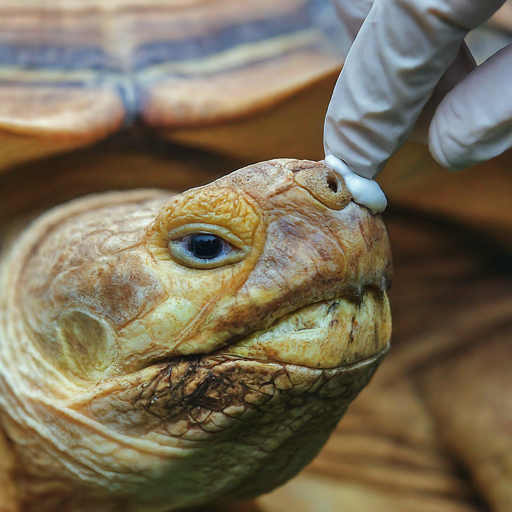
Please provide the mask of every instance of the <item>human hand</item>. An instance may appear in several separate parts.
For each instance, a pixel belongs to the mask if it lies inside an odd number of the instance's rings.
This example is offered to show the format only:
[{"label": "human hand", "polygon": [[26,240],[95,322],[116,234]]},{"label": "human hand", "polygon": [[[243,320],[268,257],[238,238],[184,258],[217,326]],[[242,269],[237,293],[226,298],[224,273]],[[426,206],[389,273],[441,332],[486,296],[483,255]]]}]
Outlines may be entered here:
[{"label": "human hand", "polygon": [[[388,160],[407,140],[435,87],[443,76],[434,104],[427,106],[434,118],[424,114],[418,124],[429,125],[429,143],[432,154],[441,164],[450,169],[460,169],[495,156],[512,145],[512,90],[508,91],[512,73],[510,48],[500,51],[470,75],[472,64],[460,47],[467,32],[483,23],[503,4],[503,0],[489,0],[485,2],[467,2],[459,0],[381,0],[356,2],[337,0],[336,4],[351,34],[355,36],[368,9],[372,7],[353,44],[335,89],[327,115],[324,136],[328,165],[344,165],[358,175],[371,180],[380,172]],[[374,206],[355,196],[355,200],[376,210]]]}]

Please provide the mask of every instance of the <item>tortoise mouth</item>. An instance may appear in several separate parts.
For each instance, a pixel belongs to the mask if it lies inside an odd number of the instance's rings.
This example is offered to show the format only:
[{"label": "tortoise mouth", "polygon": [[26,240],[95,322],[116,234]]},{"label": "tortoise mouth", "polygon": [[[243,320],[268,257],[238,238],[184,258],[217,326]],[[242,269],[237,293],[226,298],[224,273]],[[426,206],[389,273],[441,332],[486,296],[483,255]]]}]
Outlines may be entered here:
[{"label": "tortoise mouth", "polygon": [[[213,432],[229,428],[234,420],[257,409],[277,393],[293,396],[309,396],[319,386],[334,394],[346,391],[351,396],[367,381],[389,348],[390,329],[389,306],[385,293],[368,287],[357,301],[341,298],[327,300],[305,306],[278,319],[267,329],[254,332],[213,353],[183,355],[152,362],[147,366],[131,373],[106,379],[85,391],[74,396],[67,406],[112,427],[123,434],[137,435],[153,429],[172,438],[199,440]],[[202,424],[196,430],[194,422]]]},{"label": "tortoise mouth", "polygon": [[226,340],[222,347],[212,352],[198,352],[165,355],[149,358],[143,365],[125,376],[138,375],[141,371],[176,363],[184,358],[211,357],[227,357],[258,361],[290,364],[319,369],[340,368],[365,360],[381,352],[389,343],[391,336],[391,319],[389,303],[385,292],[368,286],[356,297],[342,296],[305,305],[278,318],[264,328],[252,331],[242,337],[238,336]]},{"label": "tortoise mouth", "polygon": [[75,397],[67,403],[67,407],[123,435],[140,438],[153,435],[157,444],[173,446],[182,442],[201,442],[210,439],[212,435],[231,432],[233,428],[267,417],[277,421],[285,404],[305,414],[310,407],[321,410],[334,405],[339,415],[371,377],[390,347],[387,343],[380,351],[358,362],[328,369],[306,367],[302,365],[260,361],[231,354],[213,354],[182,356],[177,360],[159,363],[123,377],[117,377]]},{"label": "tortoise mouth", "polygon": [[311,304],[298,309],[277,320],[269,327],[263,330],[255,331],[233,343],[210,355],[235,356],[246,359],[292,364],[314,368],[337,368],[363,361],[382,351],[389,343],[391,332],[391,324],[389,306],[385,292],[368,287],[358,300],[351,300],[345,297],[340,297]]}]

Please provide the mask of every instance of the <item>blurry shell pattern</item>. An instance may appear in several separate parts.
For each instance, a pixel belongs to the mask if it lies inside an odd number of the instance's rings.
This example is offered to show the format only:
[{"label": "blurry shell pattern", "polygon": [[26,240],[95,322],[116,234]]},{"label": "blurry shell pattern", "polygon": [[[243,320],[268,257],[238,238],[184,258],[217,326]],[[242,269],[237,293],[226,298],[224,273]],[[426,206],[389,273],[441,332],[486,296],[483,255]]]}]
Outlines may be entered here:
[{"label": "blurry shell pattern", "polygon": [[198,135],[191,129],[239,119],[267,108],[328,76],[336,76],[342,62],[343,34],[328,0],[244,0],[192,0],[112,1],[74,0],[69,1],[4,0],[0,4],[0,168],[42,156],[85,145],[136,124],[156,129],[161,136],[193,145],[215,147],[207,132]]}]

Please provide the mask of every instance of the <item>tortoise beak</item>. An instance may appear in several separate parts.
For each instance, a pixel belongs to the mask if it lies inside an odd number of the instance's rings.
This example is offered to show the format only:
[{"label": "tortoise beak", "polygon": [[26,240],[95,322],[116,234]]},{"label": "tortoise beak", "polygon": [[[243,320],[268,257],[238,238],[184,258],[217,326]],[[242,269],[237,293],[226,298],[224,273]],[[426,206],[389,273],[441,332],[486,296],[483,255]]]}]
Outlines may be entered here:
[{"label": "tortoise beak", "polygon": [[226,348],[221,353],[250,359],[297,364],[313,368],[335,368],[354,364],[371,358],[387,349],[391,335],[391,318],[389,305],[386,295],[374,289],[368,289],[361,300],[354,301],[342,298],[324,301],[303,307],[285,316],[272,324],[268,329],[254,332]]}]

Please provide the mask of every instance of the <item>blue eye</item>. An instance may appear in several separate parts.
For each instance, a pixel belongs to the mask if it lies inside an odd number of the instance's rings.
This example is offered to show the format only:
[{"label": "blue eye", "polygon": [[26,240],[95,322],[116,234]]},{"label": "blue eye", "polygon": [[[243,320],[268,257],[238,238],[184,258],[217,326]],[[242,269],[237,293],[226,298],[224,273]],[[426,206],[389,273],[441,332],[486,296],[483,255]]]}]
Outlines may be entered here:
[{"label": "blue eye", "polygon": [[212,269],[234,264],[243,260],[251,248],[225,227],[209,224],[191,224],[181,225],[169,232],[169,239],[168,246],[171,258],[178,263],[187,267],[197,269]]},{"label": "blue eye", "polygon": [[200,259],[207,260],[213,259],[219,256],[223,248],[223,240],[218,236],[211,234],[197,234],[190,236],[189,241],[188,248],[191,254]]}]

